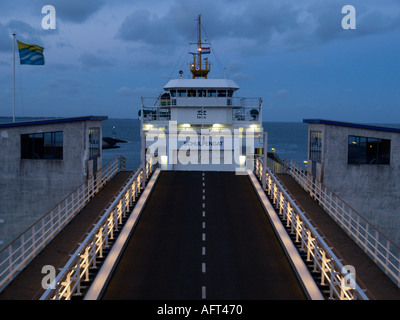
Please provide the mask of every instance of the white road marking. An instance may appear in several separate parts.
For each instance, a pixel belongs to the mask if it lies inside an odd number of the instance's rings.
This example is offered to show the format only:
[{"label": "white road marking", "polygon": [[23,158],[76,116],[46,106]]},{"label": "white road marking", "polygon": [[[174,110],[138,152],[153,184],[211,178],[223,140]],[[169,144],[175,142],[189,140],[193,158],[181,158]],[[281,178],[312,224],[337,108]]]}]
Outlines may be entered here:
[{"label": "white road marking", "polygon": [[202,286],[202,299],[206,299],[206,286]]},{"label": "white road marking", "polygon": [[202,241],[205,241],[206,239],[206,234],[204,233],[202,233]]},{"label": "white road marking", "polygon": [[202,265],[202,273],[206,273],[206,263],[203,262]]},{"label": "white road marking", "polygon": [[202,254],[203,256],[206,255],[206,247],[203,246],[202,249]]}]

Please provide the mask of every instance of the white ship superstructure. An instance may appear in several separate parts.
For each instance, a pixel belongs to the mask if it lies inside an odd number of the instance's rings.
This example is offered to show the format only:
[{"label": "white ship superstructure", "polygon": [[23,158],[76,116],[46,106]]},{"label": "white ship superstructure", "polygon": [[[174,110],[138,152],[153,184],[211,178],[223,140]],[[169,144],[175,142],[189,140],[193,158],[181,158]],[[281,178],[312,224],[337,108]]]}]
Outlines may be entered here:
[{"label": "white ship superstructure", "polygon": [[199,15],[199,40],[197,44],[197,54],[193,54],[193,62],[190,67],[192,78],[183,78],[181,70],[179,78],[171,80],[164,86],[164,93],[156,98],[142,98],[141,120],[143,133],[146,141],[146,148],[148,153],[154,154],[165,170],[238,171],[252,165],[255,154],[263,154],[262,102],[261,98],[242,98],[237,95],[239,87],[233,80],[225,79],[209,79],[210,64],[208,60],[202,61],[202,51],[208,50],[201,41],[201,21]]}]

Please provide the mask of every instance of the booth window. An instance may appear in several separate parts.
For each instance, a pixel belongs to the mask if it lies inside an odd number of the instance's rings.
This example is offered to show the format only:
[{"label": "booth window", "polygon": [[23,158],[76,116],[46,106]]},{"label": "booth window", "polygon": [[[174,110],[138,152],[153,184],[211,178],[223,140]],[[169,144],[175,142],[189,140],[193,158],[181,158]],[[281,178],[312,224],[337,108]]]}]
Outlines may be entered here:
[{"label": "booth window", "polygon": [[91,159],[96,158],[100,156],[100,128],[96,127],[94,128],[89,128],[89,158]]},{"label": "booth window", "polygon": [[47,132],[43,133],[21,134],[21,159],[35,159],[58,160],[63,160],[63,132]]},{"label": "booth window", "polygon": [[310,150],[309,159],[315,162],[321,163],[322,145],[322,132],[320,131],[310,131]]},{"label": "booth window", "polygon": [[390,157],[391,141],[386,139],[373,138],[369,137],[348,136],[348,164],[390,164]]}]

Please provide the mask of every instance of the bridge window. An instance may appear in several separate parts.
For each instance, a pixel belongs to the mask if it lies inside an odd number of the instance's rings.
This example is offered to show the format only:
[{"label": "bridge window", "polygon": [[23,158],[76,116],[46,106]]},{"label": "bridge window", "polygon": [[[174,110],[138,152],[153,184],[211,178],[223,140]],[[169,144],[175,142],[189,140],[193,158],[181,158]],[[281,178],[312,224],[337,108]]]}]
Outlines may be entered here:
[{"label": "bridge window", "polygon": [[315,162],[321,163],[322,145],[322,132],[320,131],[310,131],[310,152],[309,156],[310,160],[314,161]]},{"label": "bridge window", "polygon": [[44,133],[21,134],[21,159],[36,159],[59,160],[63,160],[63,132],[48,132]]},{"label": "bridge window", "polygon": [[218,97],[226,97],[227,95],[226,90],[218,90]]},{"label": "bridge window", "polygon": [[373,138],[369,137],[348,136],[348,164],[390,164],[390,157],[391,141],[386,139]]},{"label": "bridge window", "polygon": [[186,90],[178,90],[178,97],[186,97]]},{"label": "bridge window", "polygon": [[208,97],[216,97],[216,90],[208,90]]}]

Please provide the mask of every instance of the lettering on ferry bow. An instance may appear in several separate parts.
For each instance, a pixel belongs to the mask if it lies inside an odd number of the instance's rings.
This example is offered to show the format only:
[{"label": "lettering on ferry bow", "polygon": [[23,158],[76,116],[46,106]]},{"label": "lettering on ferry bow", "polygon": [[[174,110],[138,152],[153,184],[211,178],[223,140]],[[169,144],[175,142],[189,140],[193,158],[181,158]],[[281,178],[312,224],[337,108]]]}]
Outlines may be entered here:
[{"label": "lettering on ferry bow", "polygon": [[206,141],[202,140],[204,141],[199,142],[201,141],[194,142],[192,141],[184,141],[184,143],[182,144],[189,146],[199,146],[197,147],[204,146],[218,146],[222,147],[223,145],[223,141]]}]

